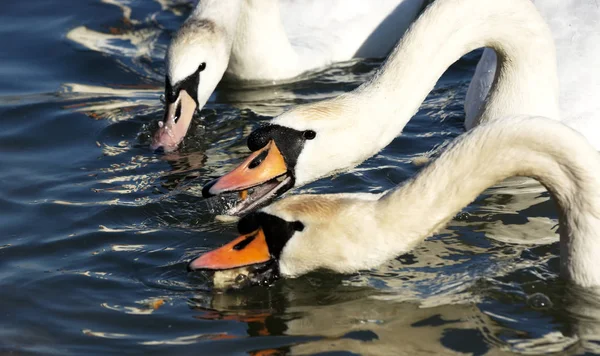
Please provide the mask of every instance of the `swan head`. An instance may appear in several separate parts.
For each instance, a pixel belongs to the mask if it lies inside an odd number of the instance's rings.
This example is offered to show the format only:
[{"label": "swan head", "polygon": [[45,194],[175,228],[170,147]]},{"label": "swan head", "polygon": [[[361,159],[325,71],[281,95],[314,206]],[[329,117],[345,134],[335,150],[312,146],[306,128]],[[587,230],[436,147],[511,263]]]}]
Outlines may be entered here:
[{"label": "swan head", "polygon": [[159,122],[159,128],[154,135],[151,146],[154,150],[161,148],[167,152],[176,150],[186,134],[191,123],[194,113],[205,105],[221,79],[227,67],[231,45],[224,31],[211,20],[191,18],[185,22],[172,39],[165,58],[166,66],[165,91],[166,108],[163,120]]},{"label": "swan head", "polygon": [[299,195],[286,198],[258,211],[245,216],[238,223],[239,237],[217,249],[206,253],[191,261],[188,266],[188,270],[224,270],[250,266],[255,266],[268,276],[275,274],[287,277],[295,277],[319,269],[326,269],[341,273],[347,273],[373,267],[389,258],[389,247],[374,243],[374,239],[380,239],[385,237],[374,214],[378,195],[374,194],[335,194],[333,195]]},{"label": "swan head", "polygon": [[249,135],[247,142],[248,147],[252,152],[249,157],[229,173],[208,183],[203,189],[203,196],[208,197],[235,192],[248,192],[247,198],[237,203],[227,214],[242,216],[265,206],[292,188],[301,186],[317,179],[356,165],[377,151],[368,138],[369,133],[356,135],[360,128],[347,120],[336,100],[297,107],[276,118],[268,125],[258,128]]}]

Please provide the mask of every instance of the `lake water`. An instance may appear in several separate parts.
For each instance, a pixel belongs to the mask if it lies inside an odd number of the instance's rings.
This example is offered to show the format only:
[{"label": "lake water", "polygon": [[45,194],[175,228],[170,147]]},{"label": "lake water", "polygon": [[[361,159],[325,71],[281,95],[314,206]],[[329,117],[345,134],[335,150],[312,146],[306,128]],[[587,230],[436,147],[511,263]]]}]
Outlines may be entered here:
[{"label": "lake water", "polygon": [[[224,292],[213,291],[200,275],[186,273],[186,263],[193,256],[227,242],[236,235],[235,225],[214,220],[229,202],[220,199],[204,200],[199,192],[203,184],[236,166],[248,154],[244,138],[256,127],[291,105],[328,98],[354,88],[371,76],[381,61],[371,60],[348,62],[285,86],[254,88],[223,85],[196,119],[181,151],[170,154],[151,153],[148,138],[162,116],[163,56],[170,37],[193,7],[188,1],[176,0],[4,1],[0,15],[0,288],[0,354],[105,354],[116,353],[277,355],[286,354],[354,355],[441,354],[569,353],[579,354],[600,352],[600,304],[595,297],[560,280],[556,211],[545,190],[530,180],[511,180],[488,190],[456,217],[445,230],[422,243],[417,249],[376,269],[346,276],[320,272],[294,279],[280,279],[271,286]],[[295,192],[326,192],[385,191],[419,171],[413,159],[428,155],[464,131],[462,104],[479,52],[464,57],[447,72],[400,137],[378,155],[350,172],[316,182]]]}]

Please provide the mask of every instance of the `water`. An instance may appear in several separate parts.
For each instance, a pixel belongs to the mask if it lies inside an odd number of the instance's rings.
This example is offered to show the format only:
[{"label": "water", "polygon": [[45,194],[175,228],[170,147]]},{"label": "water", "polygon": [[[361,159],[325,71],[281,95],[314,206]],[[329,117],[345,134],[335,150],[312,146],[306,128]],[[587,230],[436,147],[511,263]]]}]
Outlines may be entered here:
[{"label": "water", "polygon": [[[315,101],[353,89],[371,75],[380,61],[348,62],[295,83],[275,87],[243,88],[223,84],[196,120],[181,152],[166,155],[149,152],[148,138],[162,114],[163,56],[169,38],[192,8],[183,0],[86,0],[66,2],[37,0],[4,3],[0,18],[0,184],[0,291],[0,353],[80,354],[135,353],[173,353],[277,355],[282,354],[373,355],[443,353],[487,354],[564,352],[578,354],[599,352],[599,309],[597,296],[567,285],[558,277],[559,267],[555,209],[546,192],[532,181],[512,180],[490,189],[459,214],[444,231],[422,243],[416,250],[373,270],[345,276],[320,271],[297,279],[279,280],[271,288],[257,287],[227,293],[212,291],[202,276],[186,273],[185,264],[192,256],[218,246],[235,236],[235,225],[214,220],[228,203],[221,200],[204,201],[199,192],[203,184],[233,168],[247,154],[244,137],[260,124],[292,104]],[[399,138],[375,157],[350,172],[304,186],[299,192],[384,191],[420,170],[412,161],[435,151],[462,132],[462,102],[479,53],[473,53],[452,66]]]}]

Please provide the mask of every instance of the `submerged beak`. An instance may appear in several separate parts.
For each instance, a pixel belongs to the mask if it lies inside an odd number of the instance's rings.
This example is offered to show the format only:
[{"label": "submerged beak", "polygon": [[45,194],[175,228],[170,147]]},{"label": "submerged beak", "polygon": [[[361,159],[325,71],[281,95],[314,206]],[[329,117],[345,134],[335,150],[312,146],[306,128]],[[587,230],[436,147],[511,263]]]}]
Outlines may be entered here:
[{"label": "submerged beak", "polygon": [[162,147],[165,152],[175,151],[185,136],[192,120],[192,118],[197,106],[195,100],[188,94],[186,90],[180,90],[177,99],[173,102],[168,104],[165,113],[163,121],[159,122],[159,128],[152,139],[151,149],[155,150]]},{"label": "submerged beak", "polygon": [[242,164],[232,171],[224,176],[211,182],[204,187],[202,191],[204,197],[209,197],[221,194],[226,192],[241,191],[260,185],[288,173],[287,165],[283,156],[274,141],[272,139],[265,147],[252,153]]},{"label": "submerged beak", "polygon": [[271,258],[263,230],[260,228],[250,233],[241,236],[221,247],[212,251],[206,253],[191,261],[188,265],[188,270],[222,270],[264,263],[272,259]]}]

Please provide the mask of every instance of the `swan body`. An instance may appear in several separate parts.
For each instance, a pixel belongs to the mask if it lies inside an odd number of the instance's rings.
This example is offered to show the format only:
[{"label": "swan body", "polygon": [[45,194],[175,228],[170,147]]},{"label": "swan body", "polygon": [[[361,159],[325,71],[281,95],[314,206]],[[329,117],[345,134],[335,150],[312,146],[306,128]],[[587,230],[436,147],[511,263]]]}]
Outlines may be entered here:
[{"label": "swan body", "polygon": [[[168,151],[176,149],[186,133],[194,111],[203,107],[223,76],[231,80],[256,81],[281,81],[296,77],[305,72],[325,67],[333,63],[354,58],[385,57],[421,10],[426,0],[332,0],[328,1],[312,0],[202,0],[172,39],[166,55],[166,85],[165,94],[168,106],[164,120],[154,137],[152,145],[154,149],[161,147]],[[177,115],[179,105],[188,113]]]},{"label": "swan body", "polygon": [[[559,94],[559,81],[553,35],[543,17],[530,0],[437,0],[427,7],[413,24],[372,79],[353,91],[332,99],[295,107],[272,120],[270,128],[260,128],[249,136],[249,147],[255,152],[235,170],[206,186],[203,192],[206,196],[270,185],[275,177],[287,176],[292,183],[276,185],[271,190],[259,189],[261,195],[253,194],[228,213],[241,215],[269,202],[289,189],[355,166],[378,152],[399,134],[447,68],[463,55],[477,48],[488,47],[497,54],[497,69],[492,84],[476,77],[477,82],[486,93],[476,109],[477,113],[470,126],[504,117],[518,115],[537,115],[560,120],[559,96],[572,94]],[[265,153],[279,152],[286,164],[280,167],[269,165],[276,159],[254,160]],[[308,141],[295,132],[314,132],[314,138]],[[599,75],[599,70],[589,72],[590,77]],[[297,143],[289,150],[289,141]],[[600,145],[600,140],[591,143]]]},{"label": "swan body", "polygon": [[345,61],[353,58],[384,57],[391,51],[401,36],[423,8],[424,0],[378,0],[365,2],[360,0],[333,0],[324,2],[319,0],[246,0],[238,19],[238,27],[233,43],[229,65],[225,75],[233,79],[270,81],[290,79],[308,71],[324,67],[334,62]]},{"label": "swan body", "polygon": [[[536,179],[546,187],[557,204],[559,215],[561,273],[563,277],[581,286],[600,286],[600,269],[596,258],[600,255],[600,156],[584,137],[564,124],[552,119],[532,116],[520,116],[494,120],[477,127],[458,138],[434,161],[419,172],[416,176],[384,194],[297,195],[282,199],[240,220],[240,231],[248,236],[263,234],[246,244],[255,251],[261,245],[267,260],[273,260],[282,275],[294,277],[322,267],[342,274],[375,267],[394,257],[407,252],[440,229],[462,208],[475,199],[484,189],[511,176],[526,176]],[[244,254],[246,245],[236,249],[226,247],[204,254],[189,264],[192,269],[210,268],[210,266],[234,267],[238,257]],[[227,263],[219,265],[219,258]]]}]

